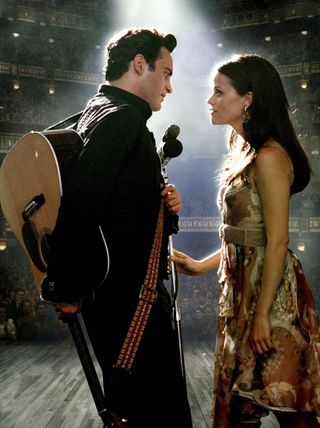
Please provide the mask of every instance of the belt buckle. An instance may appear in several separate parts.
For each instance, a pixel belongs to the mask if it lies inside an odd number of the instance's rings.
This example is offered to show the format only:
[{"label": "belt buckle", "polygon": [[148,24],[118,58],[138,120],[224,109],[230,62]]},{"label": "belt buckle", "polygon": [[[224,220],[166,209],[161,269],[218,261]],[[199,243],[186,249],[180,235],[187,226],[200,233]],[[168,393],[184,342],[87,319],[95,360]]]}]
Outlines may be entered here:
[{"label": "belt buckle", "polygon": [[[151,287],[149,287],[144,284],[142,284],[139,295],[139,299],[148,303],[152,305],[156,302],[158,294],[158,291],[155,289]],[[152,294],[152,296],[148,297],[148,293],[151,292]]]}]

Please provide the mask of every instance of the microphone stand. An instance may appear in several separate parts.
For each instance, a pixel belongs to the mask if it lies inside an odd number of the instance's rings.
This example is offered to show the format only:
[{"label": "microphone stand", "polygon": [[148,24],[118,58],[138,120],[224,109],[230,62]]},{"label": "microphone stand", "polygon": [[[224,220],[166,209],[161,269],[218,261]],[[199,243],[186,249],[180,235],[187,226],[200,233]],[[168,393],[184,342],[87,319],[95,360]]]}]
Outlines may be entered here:
[{"label": "microphone stand", "polygon": [[[181,322],[181,314],[177,304],[178,290],[178,275],[176,266],[174,261],[170,259],[171,275],[171,295],[173,303],[172,304],[172,315],[173,323],[174,327],[177,331],[179,350],[181,370],[184,381],[186,386],[186,377],[184,356],[182,335]],[[172,233],[170,229],[168,241],[168,251],[170,258],[173,254],[173,242]],[[165,184],[168,184],[168,179],[167,170],[166,166],[162,166],[162,173],[164,180]]]},{"label": "microphone stand", "polygon": [[[173,320],[174,324],[177,330],[179,347],[180,361],[181,368],[182,374],[184,381],[186,381],[185,368],[184,355],[182,338],[181,321],[181,314],[177,304],[178,284],[178,278],[177,271],[175,263],[171,259],[171,278],[172,288],[173,308],[172,306]],[[172,235],[169,235],[169,255],[172,256],[173,254],[173,244]]]}]

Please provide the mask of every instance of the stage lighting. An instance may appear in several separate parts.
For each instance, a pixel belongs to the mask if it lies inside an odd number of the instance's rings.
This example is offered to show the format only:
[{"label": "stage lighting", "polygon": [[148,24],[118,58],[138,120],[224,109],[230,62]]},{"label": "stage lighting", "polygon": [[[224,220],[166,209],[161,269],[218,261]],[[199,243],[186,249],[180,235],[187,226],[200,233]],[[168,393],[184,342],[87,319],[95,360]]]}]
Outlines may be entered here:
[{"label": "stage lighting", "polygon": [[19,90],[20,88],[20,81],[18,80],[14,80],[13,83],[13,89],[15,90]]},{"label": "stage lighting", "polygon": [[305,243],[303,242],[301,242],[297,244],[297,250],[301,252],[305,252]]},{"label": "stage lighting", "polygon": [[50,84],[48,88],[48,91],[49,95],[54,95],[55,93],[55,88],[54,84]]},{"label": "stage lighting", "polygon": [[306,80],[301,80],[300,85],[301,88],[303,89],[307,89],[308,85],[308,81]]}]

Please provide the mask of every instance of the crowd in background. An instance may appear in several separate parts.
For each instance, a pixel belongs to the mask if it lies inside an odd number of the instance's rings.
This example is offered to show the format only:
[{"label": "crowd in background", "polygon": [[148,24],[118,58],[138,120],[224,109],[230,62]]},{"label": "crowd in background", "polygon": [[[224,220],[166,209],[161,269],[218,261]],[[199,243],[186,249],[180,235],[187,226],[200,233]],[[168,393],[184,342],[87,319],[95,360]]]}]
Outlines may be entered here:
[{"label": "crowd in background", "polygon": [[[53,306],[42,301],[37,290],[34,285],[33,278],[28,259],[22,254],[17,242],[11,242],[8,249],[0,255],[2,269],[0,277],[0,344],[24,343],[61,341],[68,337],[68,326],[59,319]],[[193,278],[178,276],[179,291],[178,296],[178,305],[182,318],[183,336],[188,340],[207,340],[214,337],[215,325],[215,301],[218,290],[214,277],[208,276]],[[167,282],[168,289],[172,288],[170,278]]]},{"label": "crowd in background", "polygon": [[14,243],[12,248],[8,249],[7,254],[1,256],[1,264],[2,268],[0,276],[0,345],[16,343],[35,342],[49,342],[60,341],[64,339],[68,336],[68,332],[67,325],[57,318],[57,315],[53,306],[46,303],[40,299],[39,294],[34,285],[29,263],[27,259],[21,256],[21,250],[17,247],[18,243]]},{"label": "crowd in background", "polygon": [[54,85],[53,88],[58,92],[53,95],[48,94],[50,86],[48,82],[40,81],[36,86],[33,80],[29,81],[24,81],[17,91],[13,88],[11,79],[4,79],[0,91],[0,122],[9,122],[12,124],[27,124],[31,127],[36,124],[45,127],[59,121],[64,118],[76,113],[85,105],[90,95],[92,95],[93,88],[82,86],[81,91],[72,85],[60,85],[59,91]]},{"label": "crowd in background", "polygon": [[[17,242],[11,239],[6,250],[0,253],[1,272],[0,277],[0,344],[5,344],[25,342],[46,342],[63,340],[68,337],[69,332],[66,324],[59,320],[53,306],[41,301],[39,294],[34,285],[33,278],[28,259],[22,251]],[[200,340],[213,342],[215,334],[217,303],[219,288],[215,274],[208,274],[198,277],[191,277],[178,274],[178,305],[181,315],[181,325],[185,340]],[[178,249],[187,252],[197,258],[204,257],[220,244],[217,232],[194,232],[190,233],[181,231],[173,237],[174,246]],[[319,238],[314,234],[313,241],[309,243],[305,253],[298,253],[314,295],[319,312],[320,310],[320,295],[319,282],[320,262],[314,262],[313,255],[318,253]],[[193,216],[199,210],[207,213],[210,209],[207,198],[200,198],[196,188],[193,189],[197,193],[198,209],[190,211]],[[193,196],[189,187],[187,196],[192,200]],[[171,291],[171,278],[165,283]],[[290,236],[296,242],[295,233]],[[186,192],[188,182],[182,192]],[[185,207],[183,213],[187,214]]]}]

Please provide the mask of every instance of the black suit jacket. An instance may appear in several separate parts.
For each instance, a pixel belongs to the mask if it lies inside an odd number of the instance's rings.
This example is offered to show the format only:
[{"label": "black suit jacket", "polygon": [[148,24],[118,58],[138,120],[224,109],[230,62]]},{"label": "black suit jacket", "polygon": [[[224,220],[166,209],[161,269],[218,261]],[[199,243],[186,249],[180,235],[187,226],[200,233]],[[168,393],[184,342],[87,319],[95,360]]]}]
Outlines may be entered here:
[{"label": "black suit jacket", "polygon": [[[101,227],[108,248],[110,264],[108,276],[99,289],[110,299],[125,296],[128,301],[135,301],[144,280],[155,230],[161,196],[160,185],[163,181],[161,174],[161,168],[154,140],[146,125],[147,120],[151,115],[151,110],[146,102],[132,94],[112,86],[102,85],[97,95],[89,102],[78,123],[78,131],[85,141],[85,146],[64,189],[56,226],[50,239],[51,256],[49,260],[48,277],[54,285],[49,293],[48,289],[43,290],[43,297],[50,301],[79,302],[96,288],[105,261],[99,227]],[[167,228],[165,228],[159,274],[161,279],[166,277],[167,243]]]}]

